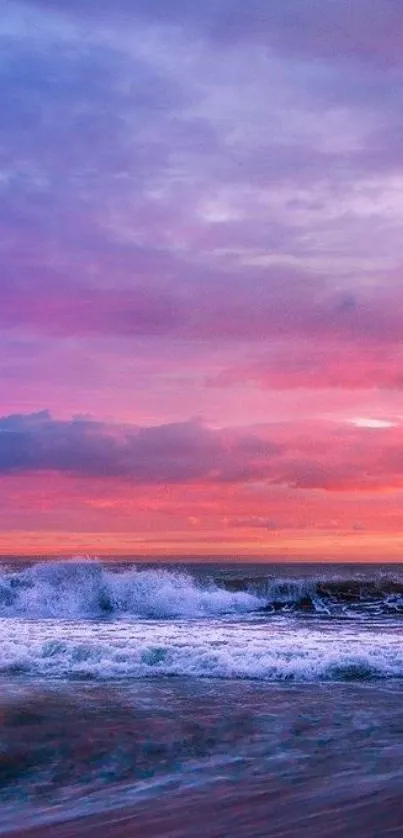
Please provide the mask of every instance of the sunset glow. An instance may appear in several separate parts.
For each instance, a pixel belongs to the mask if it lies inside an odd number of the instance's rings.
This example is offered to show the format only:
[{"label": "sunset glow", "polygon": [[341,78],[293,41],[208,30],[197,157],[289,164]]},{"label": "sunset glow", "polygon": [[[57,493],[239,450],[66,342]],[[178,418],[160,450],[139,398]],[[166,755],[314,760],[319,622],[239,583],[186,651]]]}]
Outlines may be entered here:
[{"label": "sunset glow", "polygon": [[369,3],[262,0],[170,1],[32,0],[5,5],[0,24],[0,82],[5,119],[1,142],[0,407],[0,550],[1,554],[256,558],[325,561],[401,561],[403,544],[403,214],[402,3],[373,0]]}]

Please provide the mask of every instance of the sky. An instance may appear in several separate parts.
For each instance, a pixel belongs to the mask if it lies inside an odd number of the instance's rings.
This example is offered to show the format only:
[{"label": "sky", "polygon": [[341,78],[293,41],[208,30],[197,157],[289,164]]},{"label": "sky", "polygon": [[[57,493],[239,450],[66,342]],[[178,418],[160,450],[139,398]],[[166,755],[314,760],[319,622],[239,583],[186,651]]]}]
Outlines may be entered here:
[{"label": "sky", "polygon": [[0,0],[0,552],[10,554],[264,557],[270,560],[400,560],[403,549],[403,4],[397,0],[147,0]]}]

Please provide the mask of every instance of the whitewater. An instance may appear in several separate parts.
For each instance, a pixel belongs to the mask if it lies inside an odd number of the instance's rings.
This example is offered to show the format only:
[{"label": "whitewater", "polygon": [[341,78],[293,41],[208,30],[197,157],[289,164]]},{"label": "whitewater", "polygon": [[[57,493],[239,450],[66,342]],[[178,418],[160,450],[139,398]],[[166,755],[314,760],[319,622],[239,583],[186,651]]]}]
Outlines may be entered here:
[{"label": "whitewater", "polygon": [[62,561],[12,562],[0,566],[0,835],[18,838],[71,838],[76,835],[151,836],[174,835],[178,838],[232,835],[236,838],[262,838],[283,836],[343,838],[354,834],[367,838],[401,831],[403,646],[403,572],[401,567],[240,564],[145,565],[76,558]]},{"label": "whitewater", "polygon": [[403,610],[403,577],[393,569],[369,569],[353,572],[348,567],[331,571],[294,568],[286,574],[280,568],[244,567],[211,569],[110,566],[97,561],[42,562],[22,568],[16,565],[3,567],[0,576],[0,674],[10,676],[69,679],[140,679],[161,676],[303,682],[361,679],[394,679],[403,677],[403,655],[401,636]]}]

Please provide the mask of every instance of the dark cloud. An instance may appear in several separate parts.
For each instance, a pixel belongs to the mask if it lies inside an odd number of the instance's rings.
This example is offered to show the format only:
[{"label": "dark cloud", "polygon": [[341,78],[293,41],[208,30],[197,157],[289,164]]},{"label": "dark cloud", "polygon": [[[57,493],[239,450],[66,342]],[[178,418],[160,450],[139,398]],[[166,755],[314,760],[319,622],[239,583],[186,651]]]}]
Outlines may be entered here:
[{"label": "dark cloud", "polygon": [[385,486],[403,486],[403,439],[401,426],[370,427],[321,422],[296,427],[291,423],[246,431],[242,429],[210,429],[196,420],[156,426],[133,427],[107,424],[84,418],[57,420],[45,411],[35,414],[3,416],[0,420],[0,474],[7,475],[54,472],[78,478],[113,478],[137,485],[165,485],[196,483],[220,484],[227,483],[245,484],[263,481],[269,484],[303,490],[324,489],[330,491],[372,490]]},{"label": "dark cloud", "polygon": [[52,419],[48,411],[34,414],[6,416],[0,419],[0,474],[13,474],[46,471],[54,471],[85,478],[120,478],[136,483],[184,483],[194,480],[234,482],[260,476],[278,451],[278,446],[251,435],[209,430],[198,422],[187,422],[150,427],[128,428],[107,425],[83,418],[66,421]]}]

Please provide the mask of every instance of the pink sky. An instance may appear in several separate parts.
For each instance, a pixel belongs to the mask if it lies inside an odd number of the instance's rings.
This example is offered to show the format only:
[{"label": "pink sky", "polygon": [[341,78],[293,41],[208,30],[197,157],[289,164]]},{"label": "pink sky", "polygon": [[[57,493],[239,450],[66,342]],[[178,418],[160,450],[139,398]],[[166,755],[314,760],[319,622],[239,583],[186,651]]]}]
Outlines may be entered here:
[{"label": "pink sky", "polygon": [[9,4],[0,22],[2,103],[7,117],[2,130],[0,236],[0,552],[4,554],[195,556],[257,556],[280,559],[400,560],[403,537],[403,282],[403,115],[402,4],[397,0],[249,1],[119,0],[115,2],[33,0]]}]

